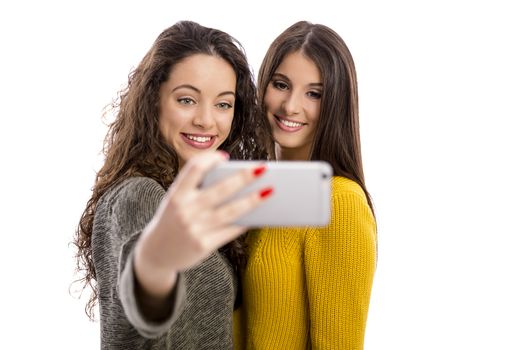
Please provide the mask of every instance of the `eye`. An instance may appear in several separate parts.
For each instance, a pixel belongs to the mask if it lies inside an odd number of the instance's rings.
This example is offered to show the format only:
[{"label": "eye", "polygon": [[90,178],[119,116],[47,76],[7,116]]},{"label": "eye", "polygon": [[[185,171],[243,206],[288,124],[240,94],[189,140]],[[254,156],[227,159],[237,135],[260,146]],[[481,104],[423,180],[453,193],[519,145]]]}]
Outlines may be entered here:
[{"label": "eye", "polygon": [[279,80],[274,80],[276,81],[272,81],[272,86],[277,89],[280,90],[286,90],[290,87],[287,86],[289,85],[284,82]]},{"label": "eye", "polygon": [[322,92],[316,91],[308,91],[307,94],[307,96],[313,99],[320,99],[322,96]]},{"label": "eye", "polygon": [[216,105],[219,109],[226,110],[233,108],[232,104],[225,102],[221,102]]},{"label": "eye", "polygon": [[187,105],[195,104],[196,102],[192,99],[188,97],[178,98],[177,100],[180,104]]}]

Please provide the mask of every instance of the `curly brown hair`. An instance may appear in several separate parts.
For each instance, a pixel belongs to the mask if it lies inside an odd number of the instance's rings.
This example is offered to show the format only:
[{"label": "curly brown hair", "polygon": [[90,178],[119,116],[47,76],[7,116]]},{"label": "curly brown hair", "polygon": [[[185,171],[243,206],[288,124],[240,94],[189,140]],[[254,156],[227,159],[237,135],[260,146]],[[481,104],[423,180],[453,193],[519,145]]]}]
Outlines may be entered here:
[{"label": "curly brown hair", "polygon": [[[89,286],[92,292],[85,308],[86,313],[90,319],[94,320],[94,308],[97,302],[97,278],[92,253],[91,241],[95,212],[98,201],[111,187],[132,176],[143,176],[153,178],[167,190],[178,173],[179,163],[175,150],[159,132],[159,92],[161,84],[168,80],[172,67],[186,57],[196,54],[204,54],[219,57],[227,61],[236,73],[236,93],[233,122],[229,136],[219,148],[228,152],[232,159],[269,159],[267,148],[270,143],[271,134],[265,123],[257,120],[256,90],[253,74],[247,61],[244,49],[238,41],[228,34],[219,30],[205,27],[190,21],[181,21],[163,31],[158,37],[137,67],[129,74],[127,87],[120,91],[109,110],[115,112],[115,119],[109,126],[102,150],[105,159],[103,165],[97,173],[91,196],[83,212],[72,243],[76,246],[76,270],[83,275],[76,282],[82,283],[82,290]],[[245,260],[242,242],[238,239],[220,249],[231,261],[237,271]]]}]

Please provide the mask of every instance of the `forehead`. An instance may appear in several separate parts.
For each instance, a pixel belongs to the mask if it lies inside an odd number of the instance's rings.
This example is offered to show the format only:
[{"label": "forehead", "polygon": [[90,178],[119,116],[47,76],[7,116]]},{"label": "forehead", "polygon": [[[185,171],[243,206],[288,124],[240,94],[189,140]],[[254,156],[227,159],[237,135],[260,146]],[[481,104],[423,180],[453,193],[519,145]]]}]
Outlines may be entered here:
[{"label": "forehead", "polygon": [[236,76],[234,69],[227,61],[222,58],[215,56],[203,54],[195,54],[185,58],[174,65],[171,70],[168,83],[177,85],[180,84],[191,84],[196,86],[213,88],[221,90],[235,90]]},{"label": "forehead", "polygon": [[296,51],[288,54],[284,57],[280,64],[277,68],[275,73],[283,74],[292,80],[300,82],[304,82],[308,84],[321,82],[321,74],[316,64],[309,58],[300,51]]}]

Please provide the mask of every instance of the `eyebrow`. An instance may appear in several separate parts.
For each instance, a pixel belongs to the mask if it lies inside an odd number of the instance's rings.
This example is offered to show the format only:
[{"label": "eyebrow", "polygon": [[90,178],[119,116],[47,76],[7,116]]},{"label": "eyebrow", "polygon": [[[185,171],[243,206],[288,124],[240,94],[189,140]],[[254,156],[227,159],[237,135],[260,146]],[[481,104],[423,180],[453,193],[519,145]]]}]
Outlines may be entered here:
[{"label": "eyebrow", "polygon": [[[279,78],[290,82],[291,80],[285,74],[279,73],[274,73],[272,79]],[[308,86],[313,87],[323,87],[323,84],[319,82],[317,83],[309,83]]]},{"label": "eyebrow", "polygon": [[[200,94],[201,92],[201,90],[194,86],[190,84],[184,84],[177,86],[171,90],[172,93],[179,89],[186,88],[194,91]],[[217,97],[221,97],[227,95],[233,95],[235,98],[235,93],[232,91],[225,91],[218,94]]]}]

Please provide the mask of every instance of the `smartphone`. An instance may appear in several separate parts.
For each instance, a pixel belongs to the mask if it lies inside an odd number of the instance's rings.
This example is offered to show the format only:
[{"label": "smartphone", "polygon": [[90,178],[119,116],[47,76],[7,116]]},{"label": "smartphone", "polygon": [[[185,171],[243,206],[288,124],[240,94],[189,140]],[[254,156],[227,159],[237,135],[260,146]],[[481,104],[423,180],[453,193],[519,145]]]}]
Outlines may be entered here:
[{"label": "smartphone", "polygon": [[274,189],[272,195],[259,206],[236,221],[238,224],[251,227],[274,226],[326,226],[330,220],[331,206],[331,186],[332,168],[327,162],[319,161],[238,161],[234,160],[222,163],[210,171],[203,180],[202,186],[206,187],[243,168],[253,168],[263,162],[266,166],[266,171],[255,181],[234,195],[232,199],[261,189],[270,186]]}]

